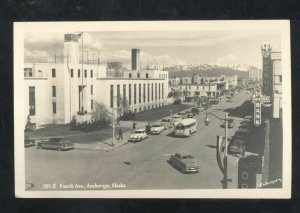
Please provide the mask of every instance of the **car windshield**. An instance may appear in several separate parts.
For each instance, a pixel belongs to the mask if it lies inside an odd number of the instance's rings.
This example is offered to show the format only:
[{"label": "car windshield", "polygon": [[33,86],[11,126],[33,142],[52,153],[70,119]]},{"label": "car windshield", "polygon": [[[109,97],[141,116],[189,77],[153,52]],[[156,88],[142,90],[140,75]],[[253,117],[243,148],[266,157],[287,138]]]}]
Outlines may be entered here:
[{"label": "car windshield", "polygon": [[162,119],[162,122],[168,122],[170,120],[168,119]]},{"label": "car windshield", "polygon": [[52,142],[57,142],[55,143],[61,142],[62,139],[60,138],[50,138],[49,141]]},{"label": "car windshield", "polygon": [[135,133],[140,134],[144,132],[145,131],[135,131]]}]

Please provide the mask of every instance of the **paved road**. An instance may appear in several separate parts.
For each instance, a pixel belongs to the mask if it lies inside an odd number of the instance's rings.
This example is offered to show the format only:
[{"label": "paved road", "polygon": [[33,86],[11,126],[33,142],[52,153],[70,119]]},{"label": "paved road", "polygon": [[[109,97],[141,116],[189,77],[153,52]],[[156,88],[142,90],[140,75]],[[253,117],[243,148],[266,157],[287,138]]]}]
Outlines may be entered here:
[{"label": "paved road", "polygon": [[[198,132],[187,138],[178,138],[171,136],[171,129],[157,136],[151,136],[146,140],[140,143],[130,143],[113,151],[109,152],[78,150],[63,151],[43,150],[33,148],[26,148],[25,155],[26,183],[35,185],[29,190],[46,190],[49,186],[54,190],[70,190],[78,184],[87,187],[87,184],[97,184],[99,189],[102,187],[112,187],[113,182],[127,187],[123,189],[204,189],[221,188],[220,181],[223,177],[217,165],[215,155],[216,135],[224,135],[224,129],[219,126],[223,123],[210,115],[210,123],[207,128],[204,124],[205,114],[195,116],[198,121]],[[191,152],[201,163],[201,169],[199,173],[193,174],[182,174],[171,166],[167,161],[172,153],[183,150]],[[245,100],[249,100],[251,94],[240,93],[234,97],[234,101],[230,103],[224,100],[217,105],[213,106],[209,111],[221,117],[225,116],[223,110],[240,106]],[[238,125],[229,130],[229,136],[233,135]],[[229,161],[229,167],[235,167],[235,161]],[[66,189],[62,187],[71,187]],[[82,188],[86,190],[90,188]]]}]

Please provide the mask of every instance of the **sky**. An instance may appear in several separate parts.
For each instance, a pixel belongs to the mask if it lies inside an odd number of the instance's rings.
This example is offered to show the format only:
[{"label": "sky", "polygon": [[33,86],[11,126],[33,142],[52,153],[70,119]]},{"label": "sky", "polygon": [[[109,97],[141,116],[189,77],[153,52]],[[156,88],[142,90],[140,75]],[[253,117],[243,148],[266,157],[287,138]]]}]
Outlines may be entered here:
[{"label": "sky", "polygon": [[[101,63],[116,61],[121,61],[125,66],[130,67],[131,53],[131,48],[138,48],[142,51],[140,57],[142,65],[160,64],[164,66],[209,64],[231,65],[244,64],[261,66],[262,57],[261,56],[261,44],[268,43],[272,45],[274,51],[281,51],[280,38],[280,31],[252,30],[246,30],[240,31],[227,29],[229,30],[199,31],[112,31],[84,32],[83,38],[84,48],[84,57],[86,60],[87,50],[89,54],[89,60],[98,58],[98,49]],[[25,62],[52,62],[54,57],[54,48],[58,57],[61,53],[61,49],[63,49],[63,43],[64,37],[63,33],[54,32],[40,33],[26,33],[24,43],[24,52]],[[80,41],[80,51],[81,49],[81,39]]]}]

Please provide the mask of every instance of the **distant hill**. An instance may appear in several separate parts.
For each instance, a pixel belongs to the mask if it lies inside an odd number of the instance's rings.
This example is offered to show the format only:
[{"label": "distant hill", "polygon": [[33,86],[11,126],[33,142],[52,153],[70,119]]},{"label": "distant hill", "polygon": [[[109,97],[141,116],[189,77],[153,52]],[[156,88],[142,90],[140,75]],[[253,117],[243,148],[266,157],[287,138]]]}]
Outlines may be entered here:
[{"label": "distant hill", "polygon": [[248,72],[238,70],[226,67],[214,67],[216,68],[212,68],[203,70],[187,70],[179,71],[169,70],[169,78],[177,77],[190,76],[196,74],[201,74],[201,73],[205,76],[218,76],[223,75],[228,76],[237,75],[238,77],[238,79],[243,78],[247,78],[248,76]]}]

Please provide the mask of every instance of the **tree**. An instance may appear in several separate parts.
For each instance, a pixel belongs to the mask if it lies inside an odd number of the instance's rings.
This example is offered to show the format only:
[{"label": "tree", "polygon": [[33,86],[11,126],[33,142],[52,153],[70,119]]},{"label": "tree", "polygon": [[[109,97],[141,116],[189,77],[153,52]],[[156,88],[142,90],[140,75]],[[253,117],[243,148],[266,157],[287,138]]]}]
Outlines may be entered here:
[{"label": "tree", "polygon": [[125,98],[124,100],[122,97],[119,97],[117,101],[119,103],[119,107],[117,109],[117,117],[121,117],[124,113],[129,111],[128,102],[129,101]]},{"label": "tree", "polygon": [[110,117],[108,113],[108,111],[105,105],[105,104],[97,102],[95,102],[94,105],[94,111],[92,113],[92,121],[95,122],[101,121],[104,122],[110,121]]}]

